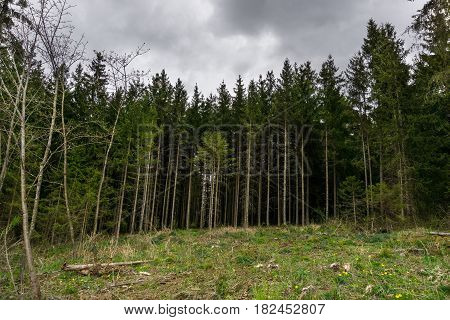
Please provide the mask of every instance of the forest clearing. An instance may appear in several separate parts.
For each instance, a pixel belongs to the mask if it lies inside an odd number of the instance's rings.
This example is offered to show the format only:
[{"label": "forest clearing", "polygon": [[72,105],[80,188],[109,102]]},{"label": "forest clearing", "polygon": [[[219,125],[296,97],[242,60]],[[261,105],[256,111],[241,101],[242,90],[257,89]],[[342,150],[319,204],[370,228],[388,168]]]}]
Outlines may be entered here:
[{"label": "forest clearing", "polygon": [[[449,120],[450,90],[450,0],[375,1],[348,0],[344,1],[157,1],[100,1],[40,0],[0,0],[0,300],[131,300],[450,300],[449,268],[450,210],[450,124]],[[404,304],[402,310],[418,317],[419,313]],[[419,311],[440,311],[423,303]],[[375,314],[359,304],[364,314]],[[96,15],[88,25],[86,15]]]},{"label": "forest clearing", "polygon": [[[322,226],[253,228],[246,230],[223,228],[212,231],[191,230],[162,231],[149,234],[122,236],[117,244],[109,237],[97,235],[77,247],[74,255],[70,244],[53,246],[47,245],[36,246],[36,271],[40,281],[43,298],[48,299],[268,299],[272,300],[291,299],[450,299],[448,237],[431,235],[423,228],[412,229],[398,232],[372,233],[357,232],[343,225],[330,223]],[[115,268],[104,273],[86,275],[61,270],[63,263],[103,263],[144,260],[144,264]],[[2,264],[0,268],[0,299],[30,298],[28,290],[20,294],[14,292],[7,266]],[[10,253],[11,264],[18,266],[21,253],[17,248]],[[20,269],[13,268],[14,277],[20,279]],[[16,289],[20,292],[24,289],[19,285]]]}]

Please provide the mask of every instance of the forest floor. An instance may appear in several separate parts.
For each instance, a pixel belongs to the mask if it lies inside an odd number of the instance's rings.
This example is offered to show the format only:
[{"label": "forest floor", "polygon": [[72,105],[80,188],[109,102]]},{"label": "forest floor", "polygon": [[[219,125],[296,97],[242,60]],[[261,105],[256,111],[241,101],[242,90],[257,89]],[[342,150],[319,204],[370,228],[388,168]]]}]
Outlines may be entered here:
[{"label": "forest floor", "polygon": [[[70,245],[46,246],[42,245],[35,248],[35,262],[42,287],[43,296],[47,299],[450,299],[449,238],[429,235],[425,229],[416,229],[387,233],[370,233],[356,232],[339,225],[324,226],[252,228],[248,230],[225,228],[212,231],[202,230],[179,230],[121,237],[117,245],[104,235],[89,239],[78,247],[75,256]],[[120,261],[147,260],[145,264],[119,268],[101,275],[85,275],[60,270],[63,263],[120,262]],[[14,292],[5,263],[0,264],[0,299],[30,298],[26,283],[21,296]],[[20,253],[12,251],[10,255],[11,265],[19,265]],[[16,281],[20,278],[19,270],[14,270]]]}]

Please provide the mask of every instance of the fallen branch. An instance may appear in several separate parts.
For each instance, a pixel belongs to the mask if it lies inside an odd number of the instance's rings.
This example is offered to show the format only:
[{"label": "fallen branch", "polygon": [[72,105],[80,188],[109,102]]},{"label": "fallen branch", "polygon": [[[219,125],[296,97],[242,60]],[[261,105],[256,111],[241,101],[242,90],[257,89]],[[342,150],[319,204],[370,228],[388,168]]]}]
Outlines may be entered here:
[{"label": "fallen branch", "polygon": [[450,236],[450,233],[442,232],[429,232],[428,234],[432,235],[443,236],[441,237]]},{"label": "fallen branch", "polygon": [[96,274],[102,273],[106,270],[114,269],[118,267],[135,265],[144,264],[150,261],[129,261],[127,262],[104,263],[94,264],[87,264],[71,265],[64,263],[61,269],[64,271],[74,271],[79,272],[86,275],[91,273]]}]

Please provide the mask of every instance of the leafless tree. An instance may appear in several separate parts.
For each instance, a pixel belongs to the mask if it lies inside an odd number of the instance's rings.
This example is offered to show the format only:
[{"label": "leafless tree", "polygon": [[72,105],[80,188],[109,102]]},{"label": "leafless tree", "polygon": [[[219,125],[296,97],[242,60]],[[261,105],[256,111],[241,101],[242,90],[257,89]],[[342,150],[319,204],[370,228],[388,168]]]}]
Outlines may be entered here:
[{"label": "leafless tree", "polygon": [[[130,82],[134,79],[135,80],[144,76],[144,74],[140,72],[133,72],[129,70],[134,60],[139,57],[147,53],[150,49],[146,49],[145,44],[137,48],[137,50],[131,53],[121,55],[113,52],[107,55],[106,59],[109,67],[109,71],[112,85],[116,92],[122,92],[123,96],[126,96]],[[110,153],[114,140],[116,134],[117,126],[124,105],[121,101],[116,111],[116,115],[114,123],[110,133],[110,135],[103,161],[102,172],[97,193],[96,207],[94,219],[93,234],[95,235],[98,229],[98,225],[102,192]]]}]

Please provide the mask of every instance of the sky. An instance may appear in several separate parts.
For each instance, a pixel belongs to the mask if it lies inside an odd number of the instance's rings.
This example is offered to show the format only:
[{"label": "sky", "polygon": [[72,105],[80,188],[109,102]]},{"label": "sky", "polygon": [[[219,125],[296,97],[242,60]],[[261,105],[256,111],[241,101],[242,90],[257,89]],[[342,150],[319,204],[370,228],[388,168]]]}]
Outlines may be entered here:
[{"label": "sky", "polygon": [[84,35],[87,45],[87,56],[93,56],[93,50],[117,51],[121,53],[130,52],[145,42],[150,51],[135,62],[135,69],[150,70],[149,76],[165,69],[173,83],[179,78],[184,82],[189,93],[197,82],[203,94],[214,93],[223,80],[231,91],[238,75],[242,75],[246,83],[271,69],[278,75],[285,58],[298,63],[310,61],[317,70],[330,53],[340,68],[344,71],[349,59],[361,48],[367,22],[372,17],[379,23],[389,22],[395,26],[398,34],[406,38],[405,29],[410,24],[412,15],[424,5],[425,0],[410,1],[404,0],[214,0],[73,0],[74,7],[71,13],[71,20],[78,36]]}]

